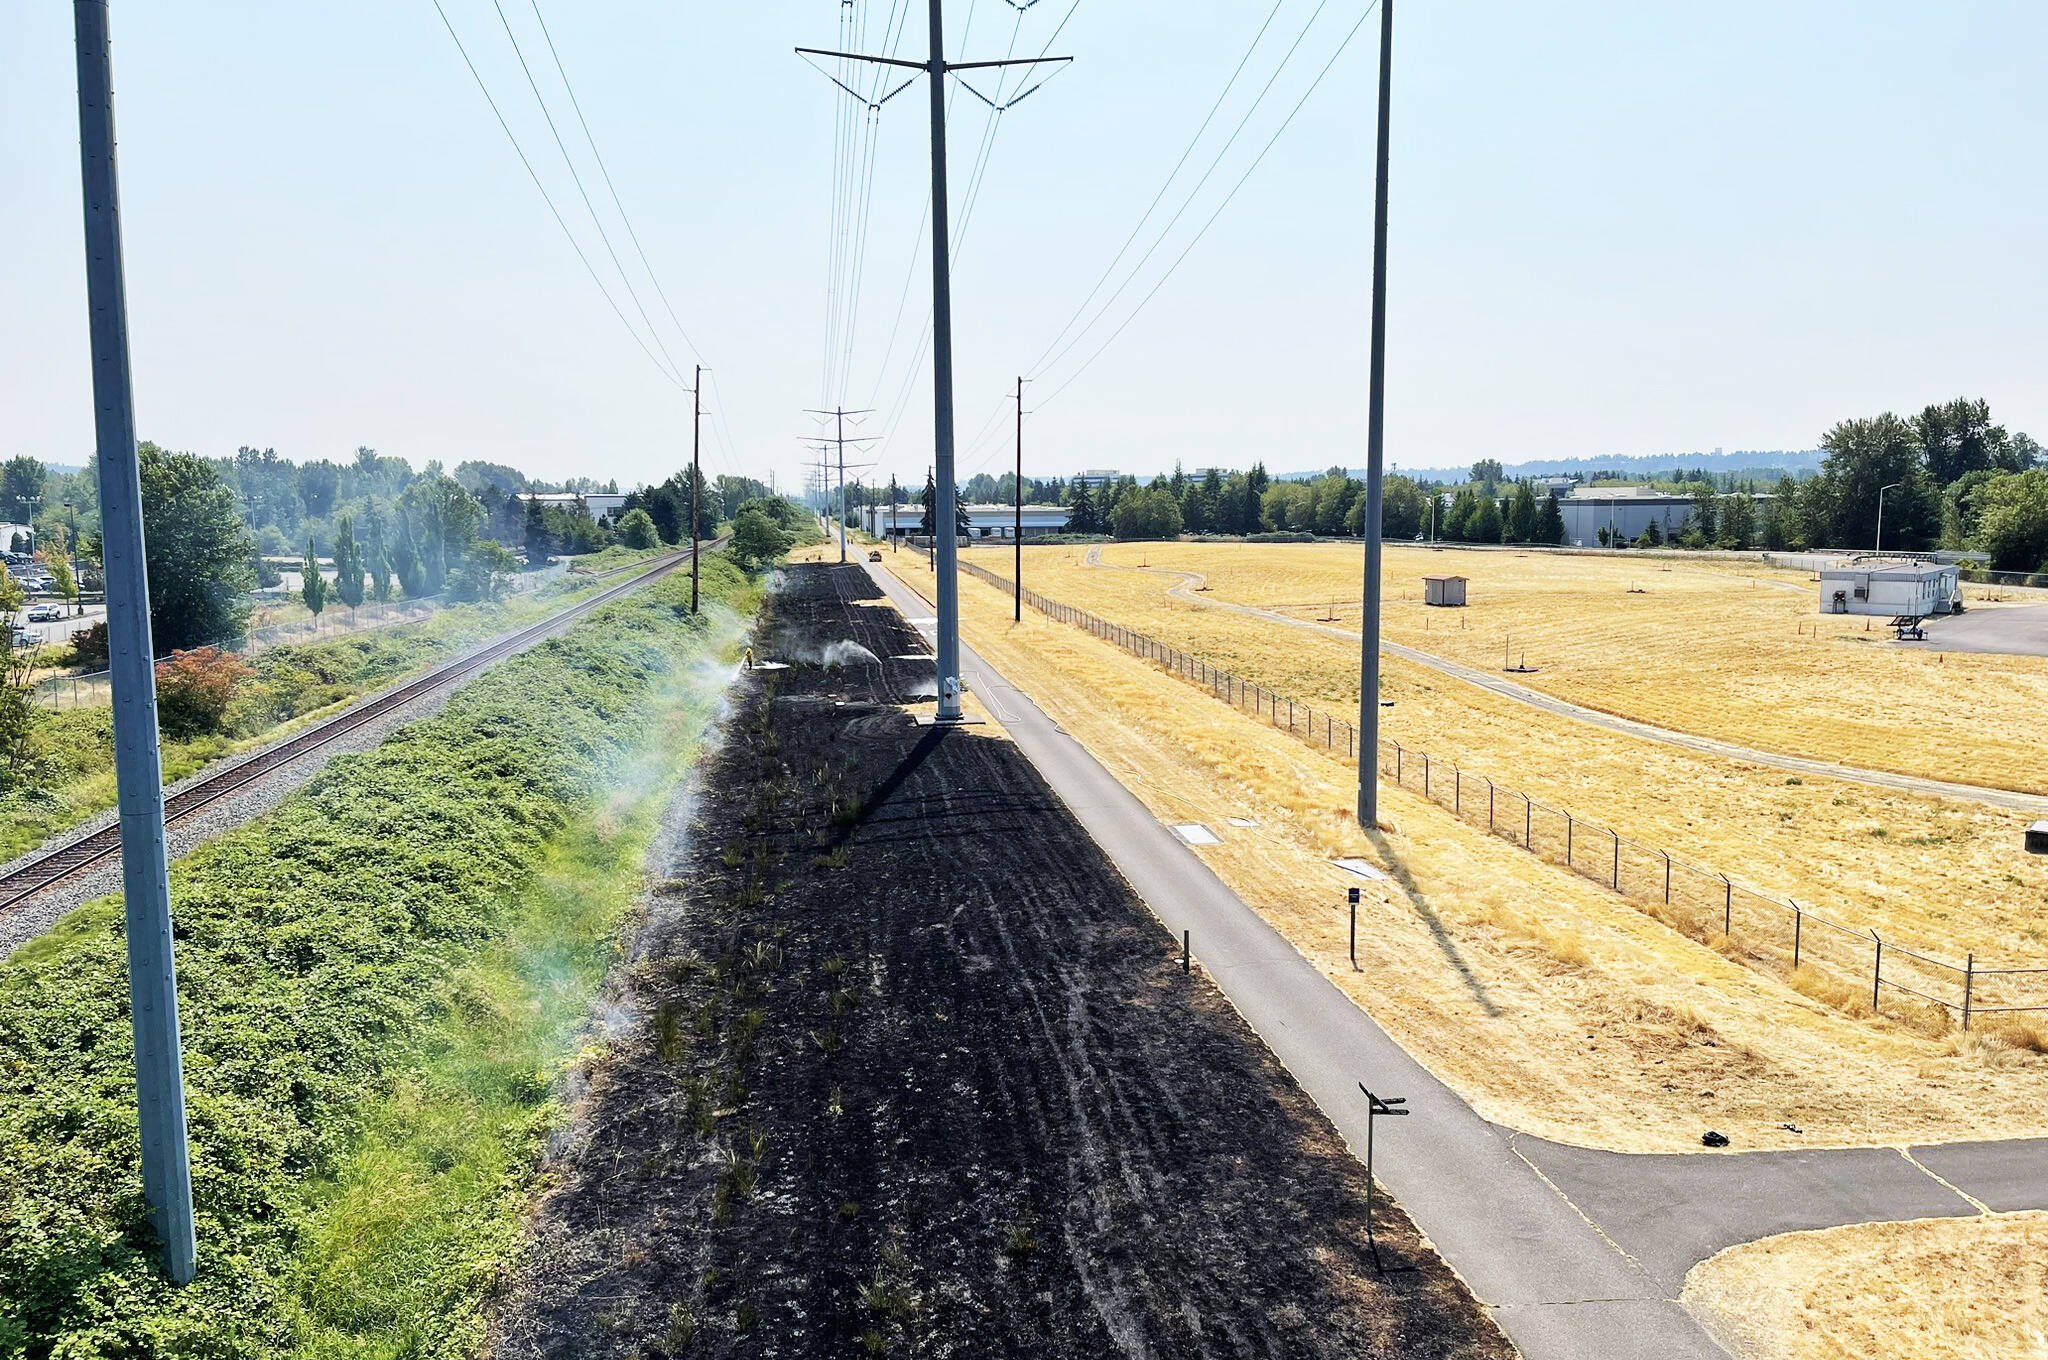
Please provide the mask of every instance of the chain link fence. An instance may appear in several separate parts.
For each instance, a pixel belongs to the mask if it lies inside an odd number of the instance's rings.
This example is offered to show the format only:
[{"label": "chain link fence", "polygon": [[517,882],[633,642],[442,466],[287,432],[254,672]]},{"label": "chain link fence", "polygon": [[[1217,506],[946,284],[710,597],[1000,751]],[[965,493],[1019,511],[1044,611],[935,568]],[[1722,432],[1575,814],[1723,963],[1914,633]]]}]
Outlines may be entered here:
[{"label": "chain link fence", "polygon": [[[1378,756],[1380,770],[1399,787],[1447,808],[1463,820],[1622,894],[1674,928],[1745,964],[1784,977],[1825,980],[1826,999],[1834,1004],[1969,1030],[1984,1017],[2048,1011],[2048,967],[1990,967],[1965,954],[1962,963],[1835,919],[1814,906],[1765,893],[1568,811],[1537,803],[1523,793],[1419,749],[1383,739]],[[1353,722],[1234,675],[1170,644],[1026,589],[1024,603],[1056,621],[1077,627],[1160,666],[1212,696],[1339,759],[1358,759],[1357,729]],[[959,569],[1009,594],[1014,583],[976,564],[962,562]]]}]

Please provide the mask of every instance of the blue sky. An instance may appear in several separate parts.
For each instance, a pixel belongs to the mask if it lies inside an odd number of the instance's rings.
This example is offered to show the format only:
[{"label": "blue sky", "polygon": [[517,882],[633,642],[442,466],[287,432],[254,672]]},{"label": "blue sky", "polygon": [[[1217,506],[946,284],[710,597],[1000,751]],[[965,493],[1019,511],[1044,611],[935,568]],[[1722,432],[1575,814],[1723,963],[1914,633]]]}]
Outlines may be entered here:
[{"label": "blue sky", "polygon": [[[1720,6],[1400,1],[1397,43],[1388,455],[1408,467],[1586,454],[1809,447],[1836,417],[1980,394],[2007,423],[2048,439],[2048,268],[2042,252],[2048,8],[2035,0],[1927,4],[1738,0]],[[542,475],[659,479],[688,457],[688,405],[615,318],[518,162],[428,0],[144,5],[114,0],[115,61],[139,424],[146,438],[216,455],[248,442],[298,457],[346,457],[359,443],[421,461],[494,458]],[[1061,390],[1194,236],[1365,10],[1363,0],[1286,0],[1153,228],[1177,207],[1301,32],[1300,48],[1186,215],[1090,339],[1042,373],[1031,369],[1143,214],[1272,8],[1266,1],[1143,6],[1088,0],[948,0],[949,45],[980,59],[1056,46],[1077,63],[1001,120],[957,261],[961,475],[1011,458],[1005,394],[1027,373],[1027,465],[1039,475],[1263,460],[1278,470],[1363,462],[1376,16],[1368,22],[1228,209],[1114,344]],[[825,379],[835,130],[845,99],[790,51],[840,41],[840,4],[542,0],[541,8],[662,288],[714,373],[707,468],[798,479],[807,406],[875,406],[881,471],[921,482],[930,447],[929,371],[909,373],[929,301],[918,231],[926,187],[925,101],[913,88],[879,118],[860,305],[845,380]],[[69,5],[0,8],[0,452],[77,462],[91,438]],[[490,0],[442,0],[536,167],[601,273],[612,267],[536,108]],[[677,361],[695,363],[645,278],[555,78],[530,0],[503,0],[622,259]],[[986,133],[987,109],[961,93],[952,118],[956,222]],[[877,47],[892,0],[858,0],[852,12]],[[902,39],[906,56],[925,46],[921,4]],[[887,370],[880,369],[907,278],[908,301]]]}]

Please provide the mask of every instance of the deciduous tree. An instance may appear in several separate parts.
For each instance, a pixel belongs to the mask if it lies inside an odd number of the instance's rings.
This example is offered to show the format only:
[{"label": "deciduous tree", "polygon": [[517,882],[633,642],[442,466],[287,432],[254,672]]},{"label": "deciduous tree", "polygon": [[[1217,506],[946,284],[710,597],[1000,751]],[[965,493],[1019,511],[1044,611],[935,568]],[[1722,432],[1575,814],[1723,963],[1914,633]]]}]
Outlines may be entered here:
[{"label": "deciduous tree", "polygon": [[228,641],[242,636],[250,610],[248,594],[254,579],[250,561],[253,548],[233,494],[212,465],[189,454],[171,454],[146,441],[138,448],[146,545],[146,559],[154,644],[161,649],[184,649]]},{"label": "deciduous tree", "polygon": [[365,597],[364,582],[365,573],[359,548],[355,540],[353,521],[350,516],[344,515],[337,519],[334,544],[334,557],[336,569],[335,593],[342,603],[351,609],[358,607]]},{"label": "deciduous tree", "polygon": [[314,617],[315,625],[324,610],[328,594],[328,585],[314,550],[313,542],[309,537],[301,567],[302,580],[300,592],[302,600]]}]

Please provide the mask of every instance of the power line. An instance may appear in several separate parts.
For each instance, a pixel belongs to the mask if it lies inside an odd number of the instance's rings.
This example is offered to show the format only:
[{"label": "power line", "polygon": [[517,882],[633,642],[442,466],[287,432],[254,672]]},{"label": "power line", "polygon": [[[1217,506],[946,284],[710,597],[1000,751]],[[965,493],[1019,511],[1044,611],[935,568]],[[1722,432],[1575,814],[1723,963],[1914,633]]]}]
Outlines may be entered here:
[{"label": "power line", "polygon": [[697,359],[702,360],[702,351],[694,342],[681,322],[648,258],[647,254],[625,209],[607,165],[599,149],[540,9],[539,0],[532,0],[536,19],[596,162],[646,273],[677,332]]},{"label": "power line", "polygon": [[1372,0],[1360,17],[1268,142],[1200,230],[1166,272],[1104,343],[1072,374],[1039,405],[1041,410],[1082,375],[1123,333],[1172,277],[1235,198],[1292,123],[1377,7],[1380,0]]},{"label": "power line", "polygon": [[630,336],[665,379],[682,390],[687,390],[678,376],[663,366],[645,340],[631,324],[572,232],[534,168],[448,18],[440,0],[433,0],[435,7],[479,89],[541,196],[588,273]]},{"label": "power line", "polygon": [[1142,272],[1198,197],[1295,56],[1330,0],[1320,1],[1294,42],[1200,179],[1115,292],[1096,314],[1047,360],[1042,357],[1042,363],[1048,368],[1059,363],[1109,312]]},{"label": "power line", "polygon": [[655,344],[674,372],[678,386],[682,384],[680,367],[669,352],[614,248],[609,235],[596,211],[544,97],[539,89],[522,49],[499,0],[491,0],[541,111],[604,246],[628,294]]},{"label": "power line", "polygon": [[1041,369],[1054,349],[1086,311],[1126,256],[1152,215],[1162,202],[1211,125],[1287,0],[1277,0],[1194,136],[1119,250],[1089,293],[1037,360],[1030,367],[1033,372]]}]

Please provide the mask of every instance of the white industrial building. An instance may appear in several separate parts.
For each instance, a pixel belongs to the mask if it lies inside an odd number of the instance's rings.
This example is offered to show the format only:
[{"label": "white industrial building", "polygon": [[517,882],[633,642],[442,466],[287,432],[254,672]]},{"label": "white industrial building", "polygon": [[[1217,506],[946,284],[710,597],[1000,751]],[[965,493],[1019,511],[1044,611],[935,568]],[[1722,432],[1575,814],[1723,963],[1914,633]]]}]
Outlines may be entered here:
[{"label": "white industrial building", "polygon": [[1609,530],[1608,543],[1631,543],[1645,534],[1652,523],[1657,524],[1666,540],[1682,532],[1686,521],[1698,504],[1696,498],[1660,492],[1648,487],[1621,486],[1596,489],[1580,486],[1558,500],[1569,546],[1602,546],[1601,529]]},{"label": "white industrial building", "polygon": [[628,498],[627,493],[518,493],[515,498],[522,503],[536,502],[542,505],[573,509],[579,501],[593,520],[617,520],[620,509]]},{"label": "white industrial building", "polygon": [[[922,532],[924,508],[920,502],[893,506],[868,506],[858,510],[863,526],[870,535],[877,538],[919,536]],[[964,506],[973,539],[1012,541],[1016,537],[1017,511],[1014,505],[971,504]],[[1023,538],[1028,539],[1064,532],[1070,512],[1063,506],[1026,505],[1022,511]]]},{"label": "white industrial building", "polygon": [[1955,612],[1960,602],[1960,573],[1957,565],[1905,560],[1860,560],[1820,571],[1820,609],[1821,613],[1870,615],[1890,617],[1922,617]]}]

